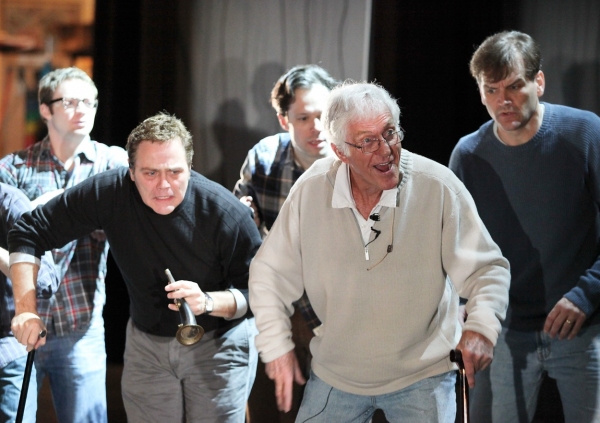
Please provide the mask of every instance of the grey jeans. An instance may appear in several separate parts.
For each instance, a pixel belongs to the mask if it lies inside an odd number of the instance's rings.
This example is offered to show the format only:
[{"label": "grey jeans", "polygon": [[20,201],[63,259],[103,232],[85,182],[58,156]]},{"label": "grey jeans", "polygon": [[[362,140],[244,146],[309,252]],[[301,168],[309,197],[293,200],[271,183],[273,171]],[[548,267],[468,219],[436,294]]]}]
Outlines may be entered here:
[{"label": "grey jeans", "polygon": [[243,423],[245,418],[245,407],[255,376],[258,357],[254,344],[254,337],[257,333],[253,318],[243,321],[216,338],[215,331],[207,332],[199,343],[191,346],[183,346],[174,338],[154,336],[138,330],[130,320],[127,327],[122,382],[123,401],[129,422],[202,422]]}]

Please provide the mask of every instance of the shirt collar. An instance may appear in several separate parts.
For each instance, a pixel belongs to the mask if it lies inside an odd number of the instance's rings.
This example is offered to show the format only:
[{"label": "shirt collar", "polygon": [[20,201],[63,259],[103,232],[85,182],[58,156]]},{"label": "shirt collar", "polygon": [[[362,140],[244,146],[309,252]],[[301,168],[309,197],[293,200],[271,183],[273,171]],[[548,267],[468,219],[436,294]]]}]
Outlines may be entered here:
[{"label": "shirt collar", "polygon": [[76,150],[74,155],[78,155],[83,154],[86,158],[88,160],[92,162],[96,161],[97,154],[96,150],[90,137],[88,135],[79,145]]},{"label": "shirt collar", "polygon": [[[349,167],[346,163],[342,163],[337,171],[332,198],[332,208],[357,208],[351,192],[350,173]],[[396,207],[396,200],[397,188],[386,190],[384,190],[378,203],[374,210],[377,210],[381,207]]]},{"label": "shirt collar", "polygon": [[[79,145],[75,151],[73,156],[77,156],[83,154],[88,161],[93,162],[97,159],[97,152],[91,139],[88,135]],[[48,154],[52,156],[52,146],[48,135],[42,141],[43,146],[41,147],[46,150],[47,150]]]}]

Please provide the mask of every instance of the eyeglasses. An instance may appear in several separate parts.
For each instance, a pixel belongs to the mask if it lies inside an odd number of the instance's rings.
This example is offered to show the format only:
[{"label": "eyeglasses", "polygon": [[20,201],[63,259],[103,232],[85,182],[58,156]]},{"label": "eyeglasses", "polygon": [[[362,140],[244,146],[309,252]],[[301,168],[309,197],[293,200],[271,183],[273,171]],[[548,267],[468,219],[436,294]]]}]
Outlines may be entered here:
[{"label": "eyeglasses", "polygon": [[72,98],[60,97],[62,98],[53,99],[46,104],[50,105],[56,102],[62,101],[62,105],[65,110],[70,109],[76,109],[81,103],[88,109],[96,109],[98,106],[98,99],[84,99]]},{"label": "eyeglasses", "polygon": [[363,154],[371,154],[376,152],[380,148],[380,144],[382,139],[391,147],[397,144],[403,140],[404,134],[402,130],[389,129],[382,134],[381,137],[373,138],[366,138],[359,144],[353,144],[348,142],[344,142],[347,144],[361,150]]}]

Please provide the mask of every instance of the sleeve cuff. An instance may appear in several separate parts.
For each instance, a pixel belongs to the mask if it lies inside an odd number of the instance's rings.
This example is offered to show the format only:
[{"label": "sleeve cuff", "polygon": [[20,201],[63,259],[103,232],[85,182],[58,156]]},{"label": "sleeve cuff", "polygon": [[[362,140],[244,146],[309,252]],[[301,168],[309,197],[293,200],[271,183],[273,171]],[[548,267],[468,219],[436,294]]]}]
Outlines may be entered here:
[{"label": "sleeve cuff", "polygon": [[26,253],[18,252],[12,252],[9,257],[9,267],[17,263],[29,263],[36,264],[38,267],[41,266],[41,260],[34,256]]},{"label": "sleeve cuff", "polygon": [[586,297],[584,291],[580,287],[577,286],[563,296],[570,301],[583,311],[586,315],[587,318],[592,314],[595,308]]},{"label": "sleeve cuff", "polygon": [[237,289],[233,288],[229,290],[234,296],[237,307],[236,313],[230,318],[226,318],[226,320],[233,320],[241,318],[247,314],[248,308],[248,304],[246,299],[242,293]]}]

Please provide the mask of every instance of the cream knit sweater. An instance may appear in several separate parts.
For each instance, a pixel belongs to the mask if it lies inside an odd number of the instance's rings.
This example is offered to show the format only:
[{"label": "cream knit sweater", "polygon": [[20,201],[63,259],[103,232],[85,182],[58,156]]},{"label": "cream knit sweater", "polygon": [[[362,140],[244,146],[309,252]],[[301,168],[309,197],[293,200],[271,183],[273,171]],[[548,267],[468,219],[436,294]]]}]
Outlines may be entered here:
[{"label": "cream knit sweater", "polygon": [[[468,318],[464,328],[481,333],[495,344],[508,303],[509,265],[481,222],[470,194],[451,171],[435,162],[402,149],[400,167],[402,174],[395,208],[382,207],[381,219],[373,226],[382,233],[369,247],[370,261],[365,260],[365,248],[356,219],[350,208],[331,208],[335,177],[341,162],[331,157],[317,161],[295,184],[274,225],[250,266],[250,304],[260,333],[255,340],[263,362],[272,361],[293,349],[289,317],[293,311],[292,303],[306,291],[317,315],[323,323],[319,334],[311,342],[313,371],[325,382],[344,391],[361,395],[378,395],[396,391],[418,381],[454,369],[447,354],[459,341],[461,330],[458,321],[458,296],[468,298]],[[386,256],[387,246],[393,243],[393,250]],[[384,257],[383,262],[367,270]]]}]

